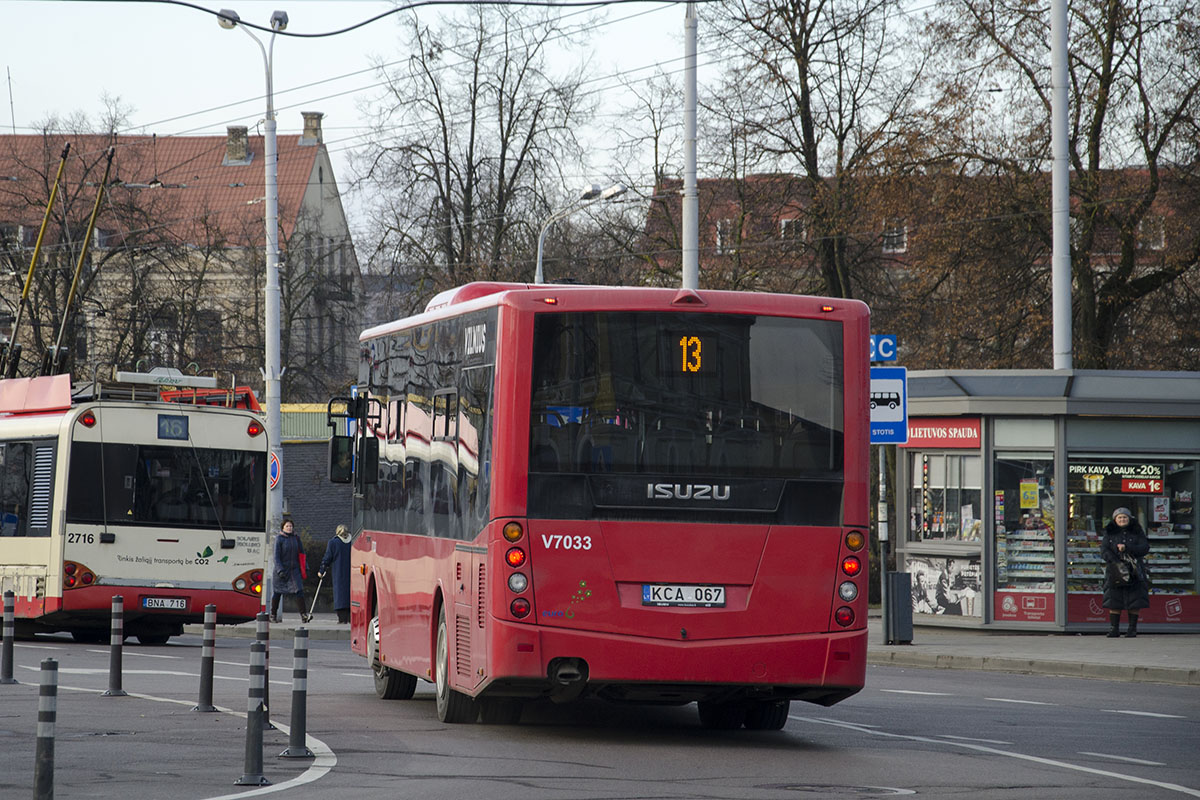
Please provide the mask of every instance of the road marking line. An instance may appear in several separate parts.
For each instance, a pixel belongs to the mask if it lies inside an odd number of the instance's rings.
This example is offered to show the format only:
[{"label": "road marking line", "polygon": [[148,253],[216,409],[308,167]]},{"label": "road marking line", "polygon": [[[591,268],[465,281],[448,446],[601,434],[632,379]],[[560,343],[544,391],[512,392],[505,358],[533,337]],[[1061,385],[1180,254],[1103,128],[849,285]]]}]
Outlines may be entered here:
[{"label": "road marking line", "polygon": [[[154,658],[165,659],[182,660],[181,656],[142,653],[135,650],[127,649],[122,647],[123,655],[134,656],[146,658]],[[89,649],[88,652],[97,653],[110,653],[110,648],[102,649]]]},{"label": "road marking line", "polygon": [[1123,781],[1152,786],[1200,798],[1200,790],[1175,784],[1138,777],[1124,773],[1098,769],[1063,761],[1002,750],[992,747],[965,742],[947,741],[931,737],[910,735],[871,730],[855,724],[793,715],[789,715],[788,719],[818,724],[830,724],[847,729],[885,737],[964,748],[1044,765],[1113,778]]},{"label": "road marking line", "polygon": [[1099,753],[1084,751],[1079,751],[1080,755],[1091,756],[1107,759],[1117,760],[1130,763],[1151,766],[1165,766],[1165,762],[1158,762],[1117,755]]},{"label": "road marking line", "polygon": [[1100,710],[1105,713],[1111,713],[1151,717],[1155,718],[1178,719],[1186,719],[1187,717],[1179,715],[1166,714],[1150,712],[1127,710],[1107,709]]},{"label": "road marking line", "polygon": [[1009,703],[1048,706],[1055,706],[1059,704],[1046,702],[1005,698],[984,698],[989,701]]},{"label": "road marking line", "polygon": [[978,742],[990,744],[1005,745],[1012,745],[1013,743],[1008,741],[979,738],[954,736],[950,735],[939,735],[940,738],[971,742]]},{"label": "road marking line", "polygon": [[[206,798],[202,800],[236,800],[240,798],[258,796],[289,789],[316,781],[331,771],[337,763],[336,754],[325,743],[306,732],[305,743],[315,755],[307,770],[296,777],[281,783],[214,797]],[[169,698],[131,692],[127,696],[148,700],[191,707],[195,705],[195,701]],[[60,690],[101,693],[105,690],[79,687],[59,686]],[[217,711],[245,718],[248,713],[222,707],[216,707]],[[290,726],[272,720],[272,725],[284,735],[290,735]]]},{"label": "road marking line", "polygon": [[913,695],[932,696],[953,696],[952,693],[905,690],[881,689],[881,692]]}]

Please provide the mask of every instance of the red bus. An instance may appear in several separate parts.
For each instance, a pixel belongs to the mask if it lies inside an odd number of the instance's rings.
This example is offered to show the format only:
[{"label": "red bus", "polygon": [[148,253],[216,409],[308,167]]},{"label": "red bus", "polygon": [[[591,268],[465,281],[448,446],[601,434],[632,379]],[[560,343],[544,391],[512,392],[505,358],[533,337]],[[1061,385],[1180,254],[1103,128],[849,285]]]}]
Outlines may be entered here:
[{"label": "red bus", "polygon": [[861,690],[865,675],[868,475],[868,310],[862,302],[798,296],[670,289],[475,283],[438,295],[420,315],[363,332],[358,392],[341,415],[357,422],[357,438],[332,437],[330,479],[356,482],[351,601],[352,649],[369,659],[381,698],[409,699],[419,678],[435,684],[439,720],[516,723],[525,702],[542,697],[561,702],[585,696],[634,703],[698,704],[701,724],[716,728],[781,729],[793,699],[829,706]]}]

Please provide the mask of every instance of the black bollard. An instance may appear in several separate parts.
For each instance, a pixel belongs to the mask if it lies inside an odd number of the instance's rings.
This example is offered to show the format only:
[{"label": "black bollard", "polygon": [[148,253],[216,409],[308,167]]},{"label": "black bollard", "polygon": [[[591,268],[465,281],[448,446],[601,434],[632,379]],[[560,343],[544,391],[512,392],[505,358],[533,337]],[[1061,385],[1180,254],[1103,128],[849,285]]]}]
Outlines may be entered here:
[{"label": "black bollard", "polygon": [[262,642],[256,641],[251,644],[250,673],[250,682],[248,696],[244,772],[243,776],[236,781],[234,785],[267,785],[271,782],[263,775],[263,759],[262,755],[263,739],[263,718],[266,713],[264,702],[265,682],[265,655]]},{"label": "black bollard", "polygon": [[289,745],[279,756],[285,758],[315,758],[314,754],[306,745],[306,707],[308,644],[308,631],[302,627],[296,630],[294,644],[293,682]]},{"label": "black bollard", "polygon": [[268,729],[275,729],[270,720],[269,703],[269,663],[270,641],[270,616],[266,613],[258,613],[256,617],[256,641],[262,644],[264,653],[264,677],[263,700],[264,711],[263,718],[263,728]]},{"label": "black bollard", "polygon": [[13,677],[13,653],[15,633],[15,600],[14,593],[10,590],[6,590],[3,595],[3,633],[2,652],[0,652],[0,684],[12,684],[19,683]]},{"label": "black bollard", "polygon": [[41,682],[39,690],[38,716],[36,740],[34,790],[33,796],[34,800],[53,800],[54,792],[54,756],[58,677],[58,663],[56,659],[46,658],[41,663]]},{"label": "black bollard", "polygon": [[200,675],[199,703],[191,710],[201,712],[214,712],[218,710],[212,705],[215,655],[216,604],[205,605],[201,670]]},{"label": "black bollard", "polygon": [[101,696],[128,696],[122,688],[122,652],[124,636],[123,629],[123,597],[115,594],[112,598],[112,615],[110,639],[110,654],[109,687]]}]

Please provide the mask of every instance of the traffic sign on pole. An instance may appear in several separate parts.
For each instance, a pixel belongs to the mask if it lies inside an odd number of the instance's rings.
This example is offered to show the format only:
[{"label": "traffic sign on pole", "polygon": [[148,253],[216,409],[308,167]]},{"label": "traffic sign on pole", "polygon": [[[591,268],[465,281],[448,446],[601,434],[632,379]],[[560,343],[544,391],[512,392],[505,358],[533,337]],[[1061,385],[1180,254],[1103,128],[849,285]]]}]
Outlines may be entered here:
[{"label": "traffic sign on pole", "polygon": [[870,367],[870,444],[902,444],[908,441],[907,418],[907,371],[905,367]]},{"label": "traffic sign on pole", "polygon": [[275,452],[271,452],[269,456],[268,476],[269,482],[269,489],[274,490],[278,485],[281,475],[281,463],[278,456]]}]

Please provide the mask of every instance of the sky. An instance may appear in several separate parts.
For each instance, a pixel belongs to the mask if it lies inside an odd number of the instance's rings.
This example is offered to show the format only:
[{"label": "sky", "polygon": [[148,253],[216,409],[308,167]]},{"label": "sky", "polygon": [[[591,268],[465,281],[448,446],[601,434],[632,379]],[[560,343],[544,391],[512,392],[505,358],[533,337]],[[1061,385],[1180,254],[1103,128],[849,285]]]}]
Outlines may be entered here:
[{"label": "sky", "polygon": [[[215,16],[189,7],[151,2],[105,2],[101,0],[5,0],[0,3],[0,27],[5,33],[0,77],[4,82],[0,120],[7,132],[30,133],[46,118],[84,112],[94,120],[102,116],[106,94],[129,108],[129,134],[186,135],[223,135],[228,125],[248,125],[254,133],[265,112],[265,71],[261,49],[242,31],[221,29]],[[300,133],[302,111],[324,111],[323,133],[340,184],[350,179],[349,155],[366,131],[362,107],[377,96],[380,78],[373,63],[403,60],[398,24],[403,11],[339,36],[307,39],[277,37],[274,49],[274,92],[279,135]],[[646,2],[595,9],[563,9],[574,20],[595,25],[587,47],[557,54],[563,65],[590,57],[593,75],[650,76],[657,61],[676,71],[683,54],[684,5]],[[290,33],[319,33],[343,29],[395,8],[395,3],[378,0],[191,0],[195,5],[214,10],[233,8],[245,21],[267,26],[274,9],[287,11]],[[416,11],[422,21],[433,21],[441,9],[426,6]],[[346,200],[353,227],[358,227],[353,197]],[[270,35],[254,31],[265,43]],[[608,107],[620,98],[601,100]]]}]

